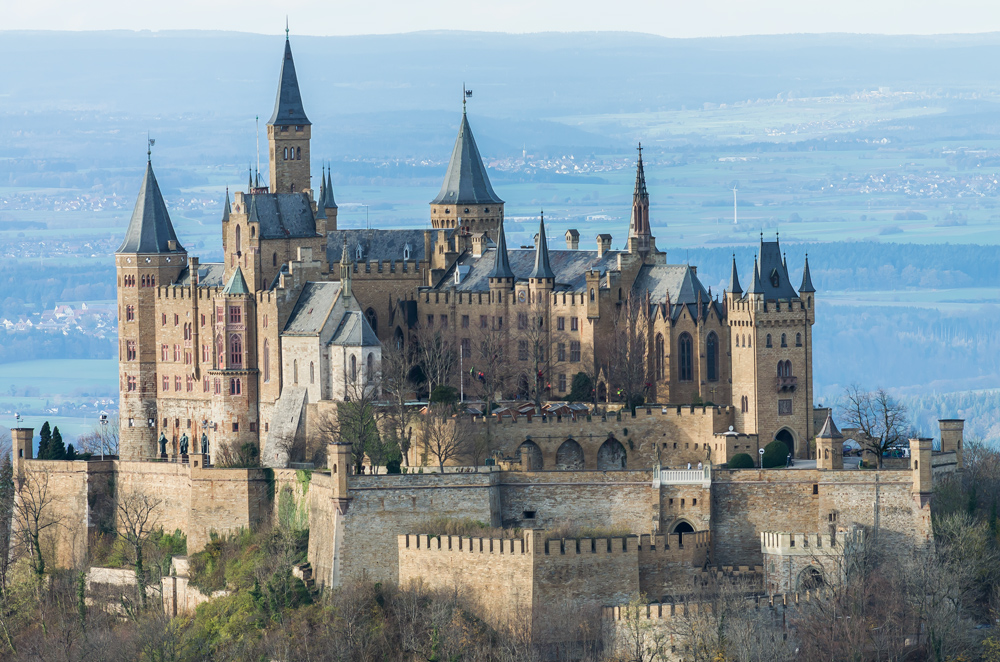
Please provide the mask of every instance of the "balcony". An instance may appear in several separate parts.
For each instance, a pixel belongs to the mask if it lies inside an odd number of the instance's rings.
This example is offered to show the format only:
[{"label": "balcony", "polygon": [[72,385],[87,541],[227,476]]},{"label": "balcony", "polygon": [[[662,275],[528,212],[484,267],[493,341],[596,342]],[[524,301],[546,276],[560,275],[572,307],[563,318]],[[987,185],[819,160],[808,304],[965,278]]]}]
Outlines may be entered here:
[{"label": "balcony", "polygon": [[780,376],[776,378],[776,391],[780,392],[787,391],[792,391],[796,390],[797,384],[797,376]]}]

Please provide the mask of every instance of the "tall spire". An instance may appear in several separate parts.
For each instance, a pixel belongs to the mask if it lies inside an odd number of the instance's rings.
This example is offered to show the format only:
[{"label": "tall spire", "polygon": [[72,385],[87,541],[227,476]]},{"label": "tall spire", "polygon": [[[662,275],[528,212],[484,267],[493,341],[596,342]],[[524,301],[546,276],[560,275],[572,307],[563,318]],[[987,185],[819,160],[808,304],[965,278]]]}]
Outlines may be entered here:
[{"label": "tall spire", "polygon": [[150,162],[148,159],[144,177],[123,243],[116,252],[145,254],[175,252],[184,252],[183,247],[179,244]]},{"label": "tall spire", "polygon": [[226,194],[225,203],[222,220],[223,222],[227,222],[230,218],[231,211],[231,207],[228,186],[226,189]]},{"label": "tall spire", "polygon": [[463,107],[462,120],[441,190],[430,204],[502,204],[503,202],[493,190]]},{"label": "tall spire", "polygon": [[536,253],[534,267],[528,278],[543,279],[554,279],[554,274],[551,268],[545,233],[544,216],[543,211],[540,216],[540,221],[539,236],[536,248]]},{"label": "tall spire", "polygon": [[289,40],[286,32],[286,40],[274,110],[268,124],[276,126],[281,125],[310,125],[311,123],[304,112]]},{"label": "tall spire", "polygon": [[648,252],[651,247],[651,231],[649,221],[649,198],[645,178],[641,143],[639,143],[635,186],[634,190],[629,233],[629,251],[637,250],[643,253]]},{"label": "tall spire", "polygon": [[328,208],[337,208],[337,205],[335,201],[331,177],[330,172],[332,168],[328,168],[326,174],[326,187],[327,199],[325,205]]},{"label": "tall spire", "polygon": [[816,291],[813,285],[811,278],[810,269],[808,261],[808,254],[806,254],[802,281],[799,291],[801,293],[813,293]]},{"label": "tall spire", "polygon": [[741,295],[743,291],[739,281],[735,253],[733,255],[731,275],[730,292],[736,295]]},{"label": "tall spire", "polygon": [[764,294],[764,291],[759,272],[757,256],[755,256],[754,265],[754,271],[753,280],[750,287],[747,291],[747,294]]},{"label": "tall spire", "polygon": [[326,199],[326,177],[325,164],[321,168],[321,179],[318,197],[317,200],[317,207],[322,209],[325,205]]},{"label": "tall spire", "polygon": [[498,229],[498,234],[495,259],[493,270],[488,275],[489,278],[507,279],[506,278],[514,279],[514,274],[510,266],[506,243],[502,216],[500,222]]}]

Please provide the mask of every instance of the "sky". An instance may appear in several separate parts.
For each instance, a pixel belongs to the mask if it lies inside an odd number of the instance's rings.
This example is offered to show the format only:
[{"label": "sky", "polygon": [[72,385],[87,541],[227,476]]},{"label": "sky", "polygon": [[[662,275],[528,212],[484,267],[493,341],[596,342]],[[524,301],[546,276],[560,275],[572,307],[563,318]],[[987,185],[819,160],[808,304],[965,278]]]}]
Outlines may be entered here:
[{"label": "sky", "polygon": [[286,13],[294,34],[327,35],[384,34],[427,30],[466,30],[519,33],[553,31],[637,31],[679,38],[767,34],[848,32],[855,33],[906,34],[974,33],[1000,31],[1000,4],[995,0],[681,0],[493,0],[288,0],[284,2],[261,0],[0,0],[0,30],[160,30],[193,29],[228,30],[269,34],[283,33]]}]

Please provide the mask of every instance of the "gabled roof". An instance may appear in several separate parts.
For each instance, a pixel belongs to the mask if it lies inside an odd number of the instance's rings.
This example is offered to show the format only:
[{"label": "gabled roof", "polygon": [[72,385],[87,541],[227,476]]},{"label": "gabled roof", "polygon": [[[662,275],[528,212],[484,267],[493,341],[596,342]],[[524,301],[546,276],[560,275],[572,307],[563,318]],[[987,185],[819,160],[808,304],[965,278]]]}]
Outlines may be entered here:
[{"label": "gabled roof", "polygon": [[554,279],[555,276],[550,265],[549,253],[545,234],[544,217],[542,216],[540,222],[539,234],[536,249],[534,268],[529,274],[528,278],[543,279]]},{"label": "gabled roof", "polygon": [[248,221],[260,223],[260,238],[265,239],[276,239],[316,237],[316,225],[309,198],[306,193],[257,193],[250,195]]},{"label": "gabled roof", "polygon": [[375,333],[361,311],[347,311],[344,315],[328,344],[343,346],[379,346],[380,342]]},{"label": "gabled roof", "polygon": [[411,229],[371,229],[357,229],[337,230],[329,231],[327,237],[327,258],[330,263],[341,262],[343,243],[347,243],[351,261],[358,261],[356,249],[360,246],[362,250],[361,261],[401,261],[405,259],[418,262],[426,259],[424,237],[424,231]]},{"label": "gabled roof", "polygon": [[510,266],[503,224],[503,219],[501,216],[498,232],[498,236],[497,245],[493,264],[493,268],[488,274],[488,278],[514,278],[514,274]]},{"label": "gabled roof", "polygon": [[643,296],[649,291],[651,301],[658,303],[664,301],[669,297],[671,304],[697,304],[700,292],[702,301],[707,303],[710,299],[708,292],[697,277],[693,269],[688,265],[644,265],[640,269],[632,288],[634,295]]},{"label": "gabled roof", "polygon": [[843,437],[832,418],[832,413],[828,413],[827,417],[821,430],[817,435],[817,438],[825,438],[834,439],[843,438]]},{"label": "gabled roof", "polygon": [[147,162],[147,167],[130,222],[123,242],[116,252],[145,254],[185,252],[178,241],[170,219],[150,162]]},{"label": "gabled roof", "polygon": [[781,253],[779,241],[767,242],[762,240],[760,246],[760,266],[759,277],[762,288],[759,293],[764,294],[764,300],[791,299],[799,297],[790,281]]},{"label": "gabled roof", "polygon": [[[199,277],[198,280],[199,287],[222,287],[225,283],[224,279],[225,263],[199,263],[198,268]],[[191,278],[190,267],[185,267],[180,273],[175,284],[182,286],[189,286],[191,283]]]},{"label": "gabled roof", "polygon": [[298,84],[289,40],[286,38],[278,89],[273,113],[267,125],[310,125],[311,123],[305,115]]},{"label": "gabled roof", "polygon": [[250,290],[239,266],[237,268],[233,273],[223,290],[223,294],[230,294],[234,295],[243,294],[250,294]]},{"label": "gabled roof", "polygon": [[742,294],[742,288],[739,281],[735,255],[733,257],[731,276],[730,289],[729,287],[730,292],[737,295]]},{"label": "gabled roof", "polygon": [[806,255],[802,280],[799,290],[800,293],[813,293],[816,291],[812,283],[808,259],[808,255]]},{"label": "gabled roof", "polygon": [[463,111],[462,120],[442,187],[436,198],[430,204],[502,204],[503,200],[498,197],[492,188],[465,113]]},{"label": "gabled roof", "polygon": [[341,289],[341,282],[309,282],[305,283],[281,335],[300,336],[315,336],[321,332],[333,308]]}]

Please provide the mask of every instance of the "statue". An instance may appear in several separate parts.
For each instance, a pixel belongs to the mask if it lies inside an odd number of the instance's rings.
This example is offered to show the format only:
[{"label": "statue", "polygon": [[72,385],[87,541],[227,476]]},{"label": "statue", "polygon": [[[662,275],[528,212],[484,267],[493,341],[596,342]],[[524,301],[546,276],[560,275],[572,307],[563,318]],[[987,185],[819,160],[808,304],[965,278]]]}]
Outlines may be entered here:
[{"label": "statue", "polygon": [[180,439],[180,453],[185,456],[188,454],[189,442],[189,438],[185,432]]},{"label": "statue", "polygon": [[201,439],[201,453],[207,455],[208,455],[209,451],[209,440],[206,433],[203,432]]},{"label": "statue", "polygon": [[160,455],[166,455],[166,448],[167,440],[164,433],[161,430],[161,434],[158,441],[160,448]]}]

